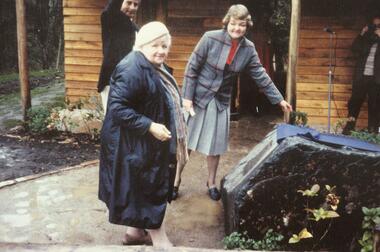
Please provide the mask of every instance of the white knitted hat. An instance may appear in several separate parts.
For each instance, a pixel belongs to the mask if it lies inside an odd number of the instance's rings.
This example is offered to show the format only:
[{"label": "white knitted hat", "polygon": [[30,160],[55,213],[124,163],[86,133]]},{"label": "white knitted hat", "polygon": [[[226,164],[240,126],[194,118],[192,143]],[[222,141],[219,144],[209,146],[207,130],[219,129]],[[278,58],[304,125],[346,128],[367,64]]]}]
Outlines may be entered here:
[{"label": "white knitted hat", "polygon": [[142,46],[151,42],[158,38],[159,38],[165,35],[170,35],[168,30],[166,26],[162,23],[157,21],[153,21],[148,23],[141,27],[141,28],[137,34],[134,46],[134,50],[139,50]]}]

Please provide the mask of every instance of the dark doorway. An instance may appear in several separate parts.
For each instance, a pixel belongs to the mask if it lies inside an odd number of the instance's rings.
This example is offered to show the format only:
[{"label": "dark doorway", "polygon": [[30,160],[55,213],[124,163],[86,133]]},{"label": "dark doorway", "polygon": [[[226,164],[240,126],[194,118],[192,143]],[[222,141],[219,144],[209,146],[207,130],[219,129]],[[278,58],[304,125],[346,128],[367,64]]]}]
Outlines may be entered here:
[{"label": "dark doorway", "polygon": [[[274,61],[274,56],[275,52],[271,38],[269,19],[271,14],[270,11],[270,5],[275,1],[264,1],[260,0],[248,1],[232,1],[233,4],[244,4],[249,9],[254,25],[247,33],[246,37],[250,40],[254,42],[256,50],[259,56],[261,63],[282,94],[284,94],[286,77],[286,73],[282,69],[278,69],[275,72]],[[255,116],[259,116],[263,114],[281,112],[276,106],[272,105],[266,97],[257,86],[254,81],[247,74],[243,73],[240,76],[238,87],[234,91],[237,98],[238,108],[239,113],[244,114],[250,114]],[[232,106],[231,111],[235,110]]]}]

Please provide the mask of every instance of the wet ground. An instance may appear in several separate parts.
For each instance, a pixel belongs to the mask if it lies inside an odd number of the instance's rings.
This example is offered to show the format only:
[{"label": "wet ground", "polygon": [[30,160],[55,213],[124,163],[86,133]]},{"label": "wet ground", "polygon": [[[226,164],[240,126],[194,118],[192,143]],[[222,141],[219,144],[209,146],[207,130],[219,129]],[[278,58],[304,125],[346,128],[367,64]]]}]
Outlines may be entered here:
[{"label": "wet ground", "polygon": [[[120,245],[125,228],[121,226],[108,224],[105,206],[97,199],[98,165],[94,164],[79,169],[75,169],[4,187],[0,189],[1,210],[0,215],[0,242],[54,243],[98,245]],[[205,157],[197,153],[193,153],[188,164],[185,168],[180,189],[180,197],[168,207],[167,216],[167,226],[168,234],[173,243],[179,246],[211,248],[222,248],[222,240],[224,236],[224,230],[223,211],[221,202],[210,201],[206,193],[206,183],[207,171]],[[217,179],[219,180],[266,135],[281,118],[277,116],[265,116],[260,118],[246,117],[231,123],[230,149],[221,159]]]},{"label": "wet ground", "polygon": [[92,140],[90,135],[82,134],[77,134],[61,133],[53,135],[40,136],[0,134],[0,181],[7,180],[29,175],[55,170],[69,166],[76,165],[86,161],[97,159],[99,155],[99,145],[98,141]]},{"label": "wet ground", "polygon": [[[19,89],[19,84],[17,80],[0,82],[0,181],[12,179],[28,175],[35,174],[58,169],[73,165],[79,164],[86,161],[97,159],[99,155],[99,146],[98,141],[93,141],[89,135],[81,134],[58,133],[56,134],[50,133],[43,135],[34,135],[24,132],[9,132],[6,127],[10,120],[14,121],[22,119],[21,112],[20,99],[18,95]],[[32,107],[43,104],[55,102],[58,100],[63,100],[64,92],[64,83],[60,74],[56,74],[47,77],[31,78],[30,83],[31,89]]]},{"label": "wet ground", "polygon": [[[17,93],[19,89],[19,85],[18,82],[12,81],[5,84],[1,82],[0,89],[0,134],[6,127],[5,123],[9,120],[21,120],[22,118],[21,104],[20,99]],[[39,105],[43,103],[50,102],[59,97],[64,97],[64,83],[60,77],[56,79],[46,78],[35,79],[34,81],[31,81],[31,87],[35,87],[34,88],[31,93],[31,99],[32,107]]]}]

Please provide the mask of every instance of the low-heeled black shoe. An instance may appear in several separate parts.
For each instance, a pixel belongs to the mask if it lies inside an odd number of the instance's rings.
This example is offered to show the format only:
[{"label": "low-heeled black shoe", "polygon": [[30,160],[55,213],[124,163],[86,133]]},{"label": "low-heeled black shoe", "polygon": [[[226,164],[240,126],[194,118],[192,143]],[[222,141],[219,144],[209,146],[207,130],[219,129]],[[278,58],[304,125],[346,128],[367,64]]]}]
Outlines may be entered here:
[{"label": "low-heeled black shoe", "polygon": [[173,188],[172,196],[172,200],[176,200],[178,198],[179,192],[179,187],[175,186]]},{"label": "low-heeled black shoe", "polygon": [[342,131],[342,134],[345,135],[350,135],[351,133],[351,131],[355,130],[355,121],[348,121]]},{"label": "low-heeled black shoe", "polygon": [[208,191],[209,196],[212,200],[216,201],[220,200],[221,196],[220,192],[219,191],[216,187],[211,187],[213,188],[209,188]]}]

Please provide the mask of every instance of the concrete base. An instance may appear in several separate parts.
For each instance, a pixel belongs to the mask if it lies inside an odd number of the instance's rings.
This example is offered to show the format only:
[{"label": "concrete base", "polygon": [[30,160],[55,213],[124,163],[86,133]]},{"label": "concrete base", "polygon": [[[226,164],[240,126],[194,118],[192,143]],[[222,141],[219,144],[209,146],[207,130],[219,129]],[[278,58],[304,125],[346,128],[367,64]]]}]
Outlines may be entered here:
[{"label": "concrete base", "polygon": [[177,251],[186,252],[225,252],[225,250],[213,249],[192,248],[180,247],[176,247],[165,249],[161,248],[157,248],[149,246],[133,246],[97,245],[61,245],[57,244],[53,245],[49,244],[40,244],[18,243],[0,243],[0,251],[5,252],[12,252],[16,251],[21,252],[90,252],[88,251],[95,252],[153,252],[179,252]]}]

